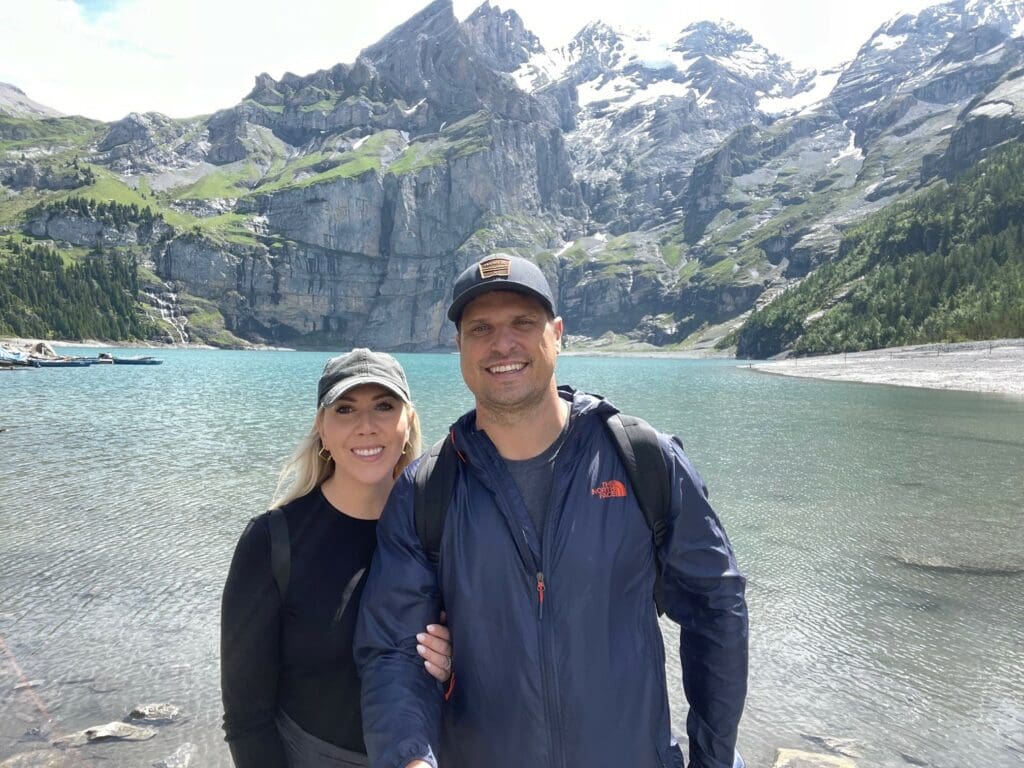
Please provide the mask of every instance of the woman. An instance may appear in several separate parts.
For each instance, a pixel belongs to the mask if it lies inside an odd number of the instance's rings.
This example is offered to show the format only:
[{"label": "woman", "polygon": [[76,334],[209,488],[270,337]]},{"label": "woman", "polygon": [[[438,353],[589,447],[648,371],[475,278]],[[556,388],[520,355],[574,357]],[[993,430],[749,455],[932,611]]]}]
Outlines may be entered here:
[{"label": "woman", "polygon": [[[283,469],[272,511],[251,520],[238,542],[224,590],[222,606],[221,658],[224,729],[237,768],[297,768],[366,765],[361,723],[359,682],[351,652],[363,576],[370,563],[376,544],[376,524],[395,479],[420,451],[420,429],[403,369],[392,356],[363,348],[327,362],[318,385],[318,406],[313,426]],[[419,650],[427,671],[441,682],[448,678],[451,662],[447,628],[431,624],[420,637]]]}]

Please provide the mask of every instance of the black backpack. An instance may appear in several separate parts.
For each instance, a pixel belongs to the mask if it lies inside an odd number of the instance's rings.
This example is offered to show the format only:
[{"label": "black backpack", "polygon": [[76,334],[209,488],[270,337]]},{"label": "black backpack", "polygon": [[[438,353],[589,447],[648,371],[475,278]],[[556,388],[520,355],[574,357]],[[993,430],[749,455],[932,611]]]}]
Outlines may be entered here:
[{"label": "black backpack", "polygon": [[[625,468],[631,486],[652,534],[656,563],[655,601],[659,615],[664,614],[661,578],[661,563],[657,553],[665,535],[670,501],[668,468],[655,430],[643,419],[613,412],[604,422]],[[454,488],[459,460],[451,434],[433,445],[420,462],[415,474],[414,514],[417,533],[429,561],[436,567],[439,561],[440,545],[447,510]]]}]

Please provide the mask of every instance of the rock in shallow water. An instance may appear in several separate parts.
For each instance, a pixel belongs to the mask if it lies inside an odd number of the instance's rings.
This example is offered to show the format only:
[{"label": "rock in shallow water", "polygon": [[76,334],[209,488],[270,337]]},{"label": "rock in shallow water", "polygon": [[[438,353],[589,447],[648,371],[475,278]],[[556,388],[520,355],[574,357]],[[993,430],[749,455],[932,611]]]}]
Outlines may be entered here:
[{"label": "rock in shallow water", "polygon": [[154,768],[189,768],[195,755],[196,749],[195,745],[187,741],[179,747],[171,756],[159,761],[153,763]]},{"label": "rock in shallow water", "polygon": [[901,565],[924,570],[971,575],[990,576],[1014,576],[1024,574],[1024,564],[998,561],[988,562],[973,562],[961,559],[950,559],[934,556],[922,556],[914,555],[904,552],[899,552],[891,557]]},{"label": "rock in shallow water", "polygon": [[832,753],[852,758],[859,758],[863,756],[857,744],[854,740],[806,733],[800,733],[801,737],[816,745],[825,749]]},{"label": "rock in shallow water", "polygon": [[137,705],[129,712],[126,719],[129,721],[149,723],[150,724],[161,724],[168,723],[177,719],[180,714],[180,708],[171,704],[161,703]]},{"label": "rock in shallow water", "polygon": [[102,725],[96,726],[59,738],[53,742],[55,746],[71,746],[76,747],[95,742],[112,740],[143,741],[154,737],[157,733],[154,729],[137,726],[122,722],[112,722]]},{"label": "rock in shallow water", "polygon": [[847,757],[810,752],[792,749],[778,749],[772,768],[857,768],[856,763]]},{"label": "rock in shallow water", "polygon": [[65,753],[54,750],[33,750],[16,754],[0,762],[0,768],[68,768],[72,765],[72,761]]}]

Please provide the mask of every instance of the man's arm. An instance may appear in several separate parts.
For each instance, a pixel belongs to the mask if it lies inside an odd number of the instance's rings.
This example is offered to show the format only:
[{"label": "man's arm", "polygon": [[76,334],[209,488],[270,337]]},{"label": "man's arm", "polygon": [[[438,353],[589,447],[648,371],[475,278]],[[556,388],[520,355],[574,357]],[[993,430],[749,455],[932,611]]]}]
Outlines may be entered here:
[{"label": "man's arm", "polygon": [[415,529],[413,506],[413,481],[414,463],[401,477],[393,490],[378,525],[378,545],[363,594],[355,641],[355,657],[362,681],[362,711],[364,735],[371,764],[376,768],[404,768],[420,760],[436,768],[435,752],[439,746],[443,693],[440,684],[429,675],[416,649],[416,636],[426,625],[437,621],[441,608],[436,572],[424,553]]},{"label": "man's arm", "polygon": [[661,548],[662,576],[666,614],[681,626],[680,645],[684,689],[690,708],[687,724],[691,768],[733,768],[738,727],[746,696],[748,656],[748,621],[745,597],[745,584],[723,526],[708,501],[706,486],[676,441],[662,437],[673,487],[667,534]]}]

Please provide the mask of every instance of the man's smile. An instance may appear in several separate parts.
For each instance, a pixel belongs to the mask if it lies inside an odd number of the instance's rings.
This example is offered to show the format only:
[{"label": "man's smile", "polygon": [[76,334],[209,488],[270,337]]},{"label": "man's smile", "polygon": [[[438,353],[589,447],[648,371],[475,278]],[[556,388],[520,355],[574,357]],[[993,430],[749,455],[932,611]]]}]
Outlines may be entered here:
[{"label": "man's smile", "polygon": [[492,366],[486,367],[487,371],[492,374],[504,374],[517,372],[525,368],[527,364],[522,362],[518,362],[516,363],[504,363]]}]

